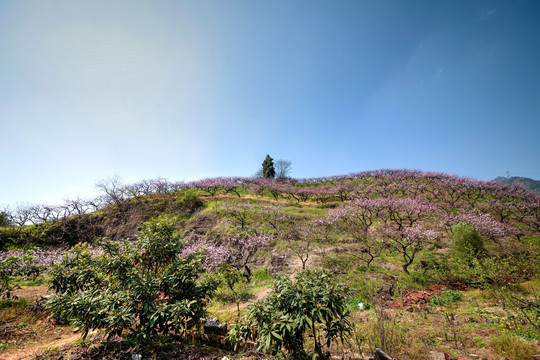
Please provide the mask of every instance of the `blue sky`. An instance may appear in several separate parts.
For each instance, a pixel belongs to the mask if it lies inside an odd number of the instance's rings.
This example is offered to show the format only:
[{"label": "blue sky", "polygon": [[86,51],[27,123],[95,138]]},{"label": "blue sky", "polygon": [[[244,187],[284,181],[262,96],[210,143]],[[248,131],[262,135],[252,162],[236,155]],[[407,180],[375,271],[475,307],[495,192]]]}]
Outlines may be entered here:
[{"label": "blue sky", "polygon": [[93,196],[96,181],[118,174],[126,183],[161,176],[174,181],[219,176],[252,176],[267,155],[292,161],[294,177],[324,176],[384,168],[403,168],[439,171],[486,180],[506,175],[540,178],[540,20],[539,1],[383,1],[261,1],[43,1],[0,1],[0,205],[20,202],[49,203],[76,196]]}]

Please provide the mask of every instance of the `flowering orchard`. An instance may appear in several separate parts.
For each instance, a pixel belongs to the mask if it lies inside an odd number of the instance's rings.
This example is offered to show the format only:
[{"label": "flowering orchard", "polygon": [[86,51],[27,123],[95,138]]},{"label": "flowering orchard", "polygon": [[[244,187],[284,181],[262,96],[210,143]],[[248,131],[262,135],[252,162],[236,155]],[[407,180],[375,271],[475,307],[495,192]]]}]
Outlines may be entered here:
[{"label": "flowering orchard", "polygon": [[[327,274],[311,272],[313,267],[327,267],[338,273],[358,278],[359,272],[369,271],[374,278],[384,271],[385,279],[419,279],[424,282],[458,281],[471,286],[485,287],[533,278],[538,275],[540,227],[540,196],[523,188],[480,181],[439,173],[404,170],[379,170],[340,176],[306,179],[281,179],[234,177],[205,179],[188,183],[171,183],[163,179],[147,180],[128,186],[112,178],[99,184],[104,195],[92,200],[72,200],[56,206],[34,205],[2,210],[3,225],[0,229],[0,248],[60,243],[62,231],[71,231],[71,241],[61,247],[30,250],[7,250],[0,252],[0,296],[10,296],[22,279],[34,279],[45,272],[55,293],[46,305],[57,320],[72,323],[86,332],[98,328],[105,329],[109,335],[125,335],[140,343],[171,332],[182,338],[195,328],[219,282],[207,273],[222,271],[221,281],[229,286],[217,290],[218,297],[233,299],[240,314],[240,302],[257,266],[267,267],[274,272],[304,270],[305,289],[285,280],[279,281],[283,296],[306,296],[298,306],[299,311],[313,300],[310,286],[321,286],[321,292],[332,291],[316,277],[332,278]],[[271,352],[284,351],[303,353],[305,332],[314,337],[315,353],[327,355],[324,340],[336,341],[338,332],[321,336],[335,325],[343,325],[340,336],[350,331],[344,310],[344,297],[336,299],[341,316],[323,324],[318,317],[308,318],[309,329],[292,317],[273,324],[280,329],[277,336],[259,323],[259,342],[268,341],[270,345],[259,347]],[[272,296],[277,303],[251,308],[253,317],[285,313],[287,309],[278,309],[280,297]],[[299,348],[290,348],[278,341],[280,336],[293,338]],[[125,232],[126,225],[140,231]],[[239,326],[237,332],[255,330]],[[98,238],[107,239],[77,245]]]},{"label": "flowering orchard", "polygon": [[528,228],[534,227],[538,230],[540,195],[522,187],[475,180],[441,173],[410,170],[387,170],[368,171],[346,175],[304,179],[284,179],[276,180],[267,178],[233,177],[210,178],[186,183],[172,183],[160,178],[127,185],[122,184],[118,179],[109,179],[99,184],[103,195],[91,200],[74,199],[59,205],[21,205],[14,209],[2,209],[8,222],[15,225],[35,224],[54,221],[71,216],[93,212],[111,206],[121,207],[131,201],[138,201],[144,198],[172,195],[186,189],[194,189],[205,195],[212,197],[230,194],[240,197],[245,194],[281,199],[299,203],[315,202],[321,204],[332,202],[347,202],[351,199],[408,198],[431,204],[450,215],[458,212],[481,211],[495,216],[500,222],[509,223],[518,222]]}]

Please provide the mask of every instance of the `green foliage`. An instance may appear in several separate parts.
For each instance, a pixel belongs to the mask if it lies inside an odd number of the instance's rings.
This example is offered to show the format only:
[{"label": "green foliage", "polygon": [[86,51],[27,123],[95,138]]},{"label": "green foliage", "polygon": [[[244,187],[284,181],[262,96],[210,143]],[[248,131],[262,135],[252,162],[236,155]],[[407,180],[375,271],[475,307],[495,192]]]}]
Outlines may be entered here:
[{"label": "green foliage", "polygon": [[440,296],[434,296],[434,297],[430,299],[430,304],[434,306],[438,305],[443,306],[447,306],[454,302],[458,301],[462,298],[463,294],[460,292],[447,289],[445,289]]},{"label": "green foliage", "polygon": [[[257,329],[257,341],[260,349],[275,355],[279,353],[286,355],[293,359],[303,359],[309,357],[305,349],[305,336],[308,332],[313,341],[314,347],[314,356],[324,360],[330,357],[329,350],[331,343],[339,339],[343,342],[346,335],[350,334],[351,326],[348,317],[346,298],[349,292],[345,285],[335,283],[330,274],[323,270],[305,270],[296,274],[294,282],[288,278],[281,278],[274,285],[274,290],[262,300],[250,306],[248,320],[254,323]],[[240,325],[234,328],[236,333],[250,334],[246,325]]]},{"label": "green foliage", "polygon": [[20,230],[19,232],[20,227],[0,227],[0,250],[2,250],[6,249],[11,246],[19,243],[19,236]]},{"label": "green foliage", "polygon": [[16,269],[17,265],[19,261],[19,258],[15,256],[9,256],[4,258],[0,258],[0,298],[5,297],[9,299],[11,296],[11,292],[15,287],[13,284],[13,277],[17,274]]},{"label": "green foliage", "polygon": [[12,225],[11,222],[9,214],[3,211],[0,211],[0,227],[7,227]]},{"label": "green foliage", "polygon": [[[367,310],[371,309],[371,305],[366,299],[365,301],[365,296],[359,293],[354,296],[347,301],[347,307],[351,310],[363,310],[361,309]],[[362,304],[362,306],[359,305]]]},{"label": "green foliage", "polygon": [[474,226],[468,223],[460,223],[452,226],[450,257],[437,258],[432,254],[428,254],[426,261],[428,269],[434,270],[440,279],[444,281],[446,280],[455,281],[478,287],[483,287],[486,283],[494,281],[492,277],[502,267],[509,272],[509,263],[503,259],[495,256],[487,257],[488,252],[484,245],[484,239],[479,235]]},{"label": "green foliage", "polygon": [[197,194],[197,192],[193,189],[185,189],[178,192],[178,198],[175,202],[175,205],[179,206],[185,211],[191,213],[200,208],[204,206],[204,203]]},{"label": "green foliage", "polygon": [[102,328],[106,330],[109,336],[120,335],[128,329],[128,338],[140,344],[144,343],[161,334],[174,334],[183,336],[187,330],[198,324],[200,318],[205,316],[205,302],[215,285],[201,281],[201,269],[204,257],[197,253],[181,258],[182,243],[173,222],[166,218],[159,218],[142,225],[137,242],[124,242],[121,246],[110,243],[103,247],[103,254],[92,254],[86,245],[78,245],[69,253],[51,270],[52,286],[56,293],[48,299],[46,306],[57,319],[65,320],[82,329],[84,337],[92,329]]},{"label": "green foliage", "polygon": [[263,177],[266,178],[274,178],[276,174],[273,162],[273,160],[268,154],[262,164],[262,169]]},{"label": "green foliage", "polygon": [[223,264],[216,274],[220,285],[216,291],[215,296],[216,299],[224,302],[231,302],[236,304],[237,308],[237,314],[240,318],[240,303],[248,299],[249,295],[247,287],[247,280],[241,271],[233,267],[229,264]]},{"label": "green foliage", "polygon": [[252,282],[255,286],[267,284],[271,282],[272,280],[272,275],[268,272],[266,268],[262,269],[256,269],[253,273],[251,280]]},{"label": "green foliage", "polygon": [[479,259],[483,258],[487,255],[487,251],[484,246],[484,239],[479,235],[474,226],[468,223],[459,223],[452,227],[451,243],[452,257],[457,258],[472,262],[475,259]]},{"label": "green foliage", "polygon": [[253,329],[245,322],[240,322],[234,323],[230,330],[228,331],[227,338],[228,342],[233,345],[234,352],[236,351],[241,343],[247,339],[250,339],[253,335]]},{"label": "green foliage", "polygon": [[425,274],[421,272],[414,271],[409,274],[409,276],[410,280],[415,283],[421,285],[425,285],[428,283],[428,279],[426,275]]},{"label": "green foliage", "polygon": [[59,245],[60,242],[65,242],[66,239],[62,238],[60,221],[56,221],[52,222],[46,222],[34,225],[4,227],[0,227],[0,249],[5,249],[12,246],[20,247],[24,246],[29,247],[33,245]]},{"label": "green foliage", "polygon": [[0,258],[0,298],[5,297],[10,298],[11,294],[11,291],[17,287],[14,283],[15,277],[31,277],[33,281],[44,270],[44,266],[34,261],[34,256],[27,253],[24,253],[20,256],[11,255]]},{"label": "green foliage", "polygon": [[[75,294],[79,291],[83,291],[90,290],[94,288],[99,288],[104,280],[104,275],[100,272],[98,268],[103,266],[99,257],[94,257],[86,243],[81,243],[73,247],[63,258],[61,262],[54,265],[50,270],[51,282],[51,287],[57,294]],[[112,252],[112,248],[106,249],[109,254]]]}]

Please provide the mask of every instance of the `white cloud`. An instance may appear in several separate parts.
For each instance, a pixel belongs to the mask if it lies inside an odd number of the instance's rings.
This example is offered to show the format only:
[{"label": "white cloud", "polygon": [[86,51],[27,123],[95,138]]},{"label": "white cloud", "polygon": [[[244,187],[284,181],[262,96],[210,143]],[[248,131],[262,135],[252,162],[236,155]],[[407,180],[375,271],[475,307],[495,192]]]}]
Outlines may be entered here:
[{"label": "white cloud", "polygon": [[481,13],[480,17],[480,21],[484,21],[489,20],[496,14],[496,9],[492,9],[490,10],[485,10]]}]

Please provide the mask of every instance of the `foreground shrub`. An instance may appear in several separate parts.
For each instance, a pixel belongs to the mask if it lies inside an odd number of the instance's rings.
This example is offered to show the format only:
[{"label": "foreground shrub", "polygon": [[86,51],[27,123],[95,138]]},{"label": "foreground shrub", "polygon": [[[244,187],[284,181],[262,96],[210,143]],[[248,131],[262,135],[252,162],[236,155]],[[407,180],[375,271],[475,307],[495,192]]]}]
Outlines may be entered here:
[{"label": "foreground shrub", "polygon": [[186,257],[181,257],[182,244],[172,222],[166,219],[157,219],[143,224],[136,242],[126,242],[121,246],[110,244],[104,246],[101,254],[92,253],[86,245],[80,245],[64,257],[62,261],[51,269],[52,287],[56,293],[47,301],[46,306],[58,320],[63,320],[81,328],[85,337],[91,329],[105,329],[109,337],[127,332],[128,337],[139,343],[144,343],[156,335],[173,333],[182,337],[187,330],[198,324],[200,319],[205,315],[205,306],[206,300],[213,290],[214,284],[201,281],[201,270],[204,259],[200,253],[194,253]]},{"label": "foreground shrub", "polygon": [[[274,285],[274,291],[262,300],[250,306],[247,321],[254,325],[259,349],[274,355],[279,354],[295,359],[310,358],[304,348],[306,332],[312,338],[315,357],[322,359],[330,358],[329,350],[331,343],[337,340],[342,340],[351,332],[351,325],[348,319],[349,314],[346,310],[347,304],[345,300],[348,294],[348,289],[342,284],[336,284],[328,272],[321,270],[305,270],[296,274],[294,282],[287,278],[281,278]],[[229,335],[229,339],[237,342],[242,339],[246,339],[253,334],[253,328],[244,323],[236,325]]]}]

